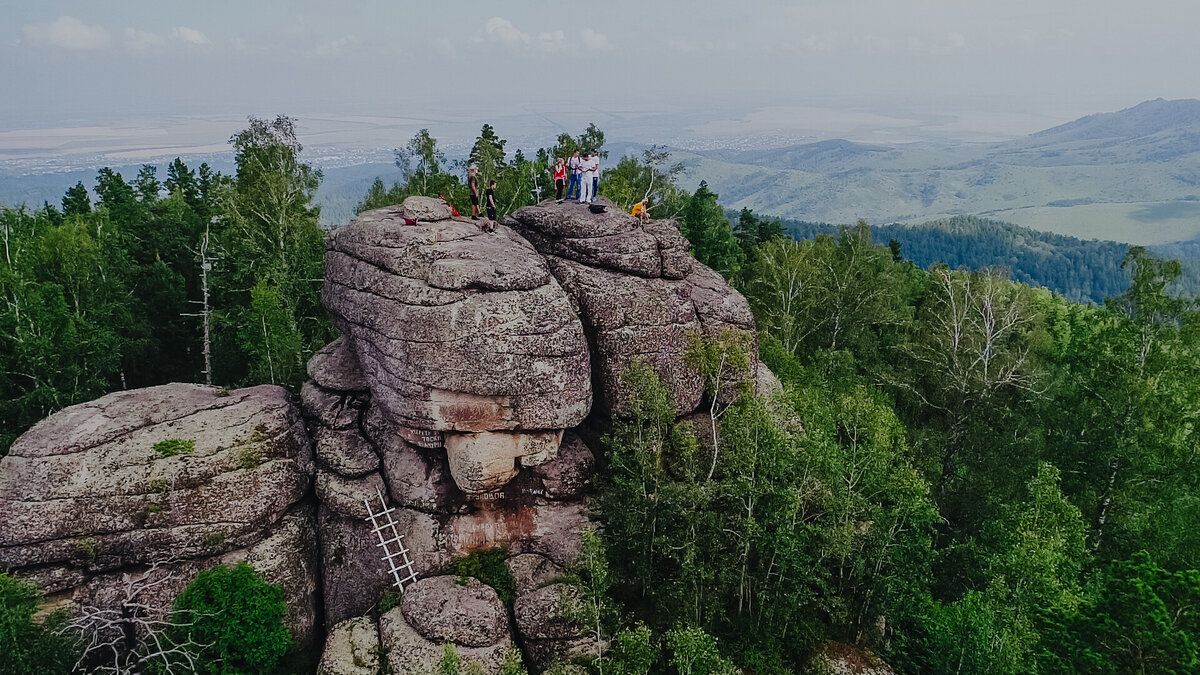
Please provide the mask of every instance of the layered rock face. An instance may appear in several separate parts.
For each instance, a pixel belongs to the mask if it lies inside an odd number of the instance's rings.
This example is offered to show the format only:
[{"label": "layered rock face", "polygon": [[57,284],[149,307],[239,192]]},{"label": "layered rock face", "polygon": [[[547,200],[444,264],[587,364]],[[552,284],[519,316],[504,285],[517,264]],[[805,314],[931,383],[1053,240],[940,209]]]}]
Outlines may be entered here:
[{"label": "layered rock face", "polygon": [[692,334],[715,336],[727,329],[746,333],[753,348],[755,332],[753,317],[746,299],[729,287],[718,273],[695,261],[687,252],[688,244],[672,221],[653,221],[645,224],[615,207],[597,215],[569,201],[560,205],[550,201],[517,210],[506,222],[526,238],[542,253],[555,277],[572,297],[591,343],[597,404],[604,413],[624,412],[629,397],[620,375],[636,359],[653,367],[673,395],[680,416],[696,409],[704,392],[702,377],[684,361]]},{"label": "layered rock face", "polygon": [[266,580],[283,585],[288,603],[287,621],[301,645],[314,640],[317,565],[312,508],[300,502],[309,491],[313,452],[300,415],[282,388],[265,386],[233,391],[188,384],[175,384],[112,394],[88,403],[69,407],[49,417],[18,439],[0,465],[0,568],[35,579],[58,605],[111,607],[119,600],[124,574],[139,574],[155,563],[164,563],[154,573],[169,580],[156,585],[145,603],[163,613],[195,573],[215,565],[249,561]]},{"label": "layered rock face", "polygon": [[[172,385],[113,395],[62,411],[26,433],[0,465],[0,565],[35,578],[64,601],[104,603],[123,573],[169,557],[179,579],[161,587],[163,608],[197,570],[246,559],[269,580],[283,584],[289,603],[288,620],[302,645],[324,626],[323,673],[355,675],[420,672],[438,663],[444,644],[453,644],[462,658],[494,674],[518,652],[532,673],[593,652],[596,646],[569,617],[578,592],[560,580],[579,555],[596,456],[586,442],[610,414],[622,412],[630,396],[620,375],[632,362],[645,361],[659,373],[686,419],[702,401],[705,386],[685,359],[690,339],[736,331],[753,344],[754,326],[746,300],[686,253],[688,245],[672,222],[641,223],[613,207],[599,215],[578,204],[546,202],[519,210],[492,234],[451,213],[442,201],[414,196],[401,205],[364,213],[327,239],[325,302],[342,335],[312,357],[296,408],[281,388],[260,387],[230,392],[193,385]],[[454,576],[453,561],[483,550],[500,556],[516,581],[515,596],[507,606],[490,586]],[[391,555],[405,585],[400,605],[380,614],[382,602],[394,602],[395,581],[367,509],[393,519],[407,553]],[[173,439],[194,441],[186,451],[155,445]],[[772,387],[770,372],[757,365],[759,387]]]}]

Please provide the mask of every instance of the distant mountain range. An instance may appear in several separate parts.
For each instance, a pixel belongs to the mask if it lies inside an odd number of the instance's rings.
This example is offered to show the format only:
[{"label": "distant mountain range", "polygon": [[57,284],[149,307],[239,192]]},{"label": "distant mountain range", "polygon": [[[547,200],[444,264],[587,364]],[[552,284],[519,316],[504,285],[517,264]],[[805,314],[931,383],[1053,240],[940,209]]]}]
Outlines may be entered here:
[{"label": "distant mountain range", "polygon": [[963,215],[988,217],[1071,236],[1150,244],[1192,240],[1200,235],[1200,100],[1157,100],[1117,112],[1092,115],[1019,139],[1000,143],[943,145],[928,143],[886,146],[832,140],[761,151],[713,151],[677,154],[688,165],[690,178],[706,180],[726,206],[807,221],[837,222],[912,223]]}]

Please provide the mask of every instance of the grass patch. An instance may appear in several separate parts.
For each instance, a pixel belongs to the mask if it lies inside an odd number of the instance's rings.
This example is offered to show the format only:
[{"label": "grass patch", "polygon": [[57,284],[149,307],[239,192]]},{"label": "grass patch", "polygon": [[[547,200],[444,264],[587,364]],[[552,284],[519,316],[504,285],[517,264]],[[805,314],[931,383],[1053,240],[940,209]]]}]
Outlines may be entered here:
[{"label": "grass patch", "polygon": [[195,441],[190,439],[168,439],[155,443],[153,447],[162,457],[169,457],[192,453],[195,448]]},{"label": "grass patch", "polygon": [[383,614],[399,606],[402,601],[402,592],[394,589],[389,589],[384,591],[379,602],[379,613]]},{"label": "grass patch", "polygon": [[222,545],[226,539],[225,533],[215,532],[207,535],[205,539],[205,545],[209,547],[216,547]]},{"label": "grass patch", "polygon": [[238,453],[237,466],[242,469],[254,469],[262,463],[262,454],[258,447],[252,445],[243,447]]},{"label": "grass patch", "polygon": [[473,577],[495,589],[501,600],[506,606],[511,606],[515,600],[515,581],[505,561],[508,552],[504,549],[497,547],[472,553],[453,562],[452,568],[459,578],[459,583],[465,584],[467,577]]}]

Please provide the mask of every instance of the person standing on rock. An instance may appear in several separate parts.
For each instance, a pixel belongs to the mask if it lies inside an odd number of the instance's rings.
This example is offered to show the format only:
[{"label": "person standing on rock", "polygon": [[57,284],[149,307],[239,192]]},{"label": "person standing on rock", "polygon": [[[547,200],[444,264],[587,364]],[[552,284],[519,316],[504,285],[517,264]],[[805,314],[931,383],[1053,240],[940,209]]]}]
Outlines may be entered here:
[{"label": "person standing on rock", "polygon": [[477,169],[471,166],[468,171],[468,184],[470,193],[471,213],[471,218],[478,221],[479,212],[480,194],[478,184]]},{"label": "person standing on rock", "polygon": [[487,214],[489,220],[494,221],[496,220],[497,211],[495,197],[495,189],[497,185],[496,180],[491,180],[489,186],[485,193],[485,206]]},{"label": "person standing on rock", "polygon": [[580,194],[582,169],[582,160],[577,149],[568,161],[567,166],[570,173],[570,181],[567,192],[567,199],[578,198]]},{"label": "person standing on rock", "polygon": [[587,155],[583,158],[581,165],[582,173],[581,177],[582,181],[578,203],[587,203],[595,200],[592,193],[594,181],[593,180],[594,175],[592,171],[593,164],[593,154],[590,150]]},{"label": "person standing on rock", "polygon": [[555,188],[556,201],[561,204],[563,200],[563,192],[566,185],[567,177],[567,170],[563,157],[558,157],[555,165],[553,169],[553,180]]},{"label": "person standing on rock", "polygon": [[598,196],[598,185],[600,174],[599,163],[600,161],[598,153],[593,151],[590,155],[590,168],[592,185],[591,186],[591,197],[590,201],[594,202]]}]

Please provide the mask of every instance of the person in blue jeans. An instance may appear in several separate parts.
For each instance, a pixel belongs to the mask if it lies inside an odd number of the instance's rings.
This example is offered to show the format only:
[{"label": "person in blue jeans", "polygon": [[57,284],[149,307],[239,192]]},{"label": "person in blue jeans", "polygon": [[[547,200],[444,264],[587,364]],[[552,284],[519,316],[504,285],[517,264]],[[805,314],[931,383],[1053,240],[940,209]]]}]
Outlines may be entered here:
[{"label": "person in blue jeans", "polygon": [[567,199],[578,198],[580,194],[583,168],[582,169],[583,162],[578,149],[567,162],[567,167],[569,171],[570,177],[567,193]]}]

